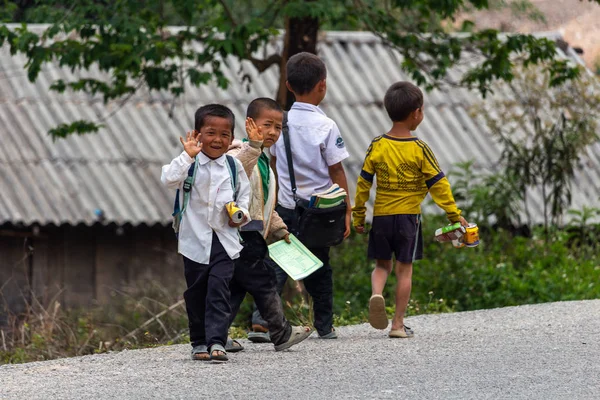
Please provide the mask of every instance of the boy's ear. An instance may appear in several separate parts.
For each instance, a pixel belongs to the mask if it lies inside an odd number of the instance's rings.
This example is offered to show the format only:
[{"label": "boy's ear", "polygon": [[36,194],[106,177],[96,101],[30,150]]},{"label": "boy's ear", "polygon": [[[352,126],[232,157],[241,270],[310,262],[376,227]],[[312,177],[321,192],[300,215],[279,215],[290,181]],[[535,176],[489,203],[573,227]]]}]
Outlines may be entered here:
[{"label": "boy's ear", "polygon": [[326,83],[326,79],[322,79],[324,80],[319,81],[317,85],[319,93],[325,91],[327,87]]},{"label": "boy's ear", "polygon": [[291,92],[293,92],[293,90],[290,85],[288,81],[286,79],[286,85],[287,89]]}]

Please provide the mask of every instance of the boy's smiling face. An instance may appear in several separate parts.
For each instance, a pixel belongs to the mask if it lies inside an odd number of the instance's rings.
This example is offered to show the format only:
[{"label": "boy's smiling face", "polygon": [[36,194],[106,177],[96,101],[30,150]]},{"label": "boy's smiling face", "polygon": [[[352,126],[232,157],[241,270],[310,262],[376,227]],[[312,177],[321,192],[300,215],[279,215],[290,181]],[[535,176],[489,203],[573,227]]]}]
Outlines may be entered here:
[{"label": "boy's smiling face", "polygon": [[233,138],[231,121],[227,118],[212,116],[207,116],[204,121],[203,125],[200,130],[200,135],[199,140],[202,145],[202,152],[210,158],[215,159],[221,156],[227,152]]},{"label": "boy's smiling face", "polygon": [[279,138],[281,133],[283,120],[283,114],[281,111],[265,108],[260,111],[259,116],[255,120],[256,125],[261,131],[263,135],[263,147],[268,148],[272,146]]}]

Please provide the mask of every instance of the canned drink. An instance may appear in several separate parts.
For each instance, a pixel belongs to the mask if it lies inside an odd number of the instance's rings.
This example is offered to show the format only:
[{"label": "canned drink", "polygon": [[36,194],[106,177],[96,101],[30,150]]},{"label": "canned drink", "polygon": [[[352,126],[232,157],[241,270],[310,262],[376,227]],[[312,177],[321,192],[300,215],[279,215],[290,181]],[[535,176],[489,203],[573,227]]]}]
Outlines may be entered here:
[{"label": "canned drink", "polygon": [[464,237],[463,239],[463,243],[468,247],[475,247],[479,245],[479,237],[477,224],[471,223],[466,227],[466,232]]},{"label": "canned drink", "polygon": [[229,216],[232,222],[237,224],[242,222],[244,217],[244,214],[242,210],[238,207],[236,203],[232,201],[232,202],[227,203],[225,206]]}]

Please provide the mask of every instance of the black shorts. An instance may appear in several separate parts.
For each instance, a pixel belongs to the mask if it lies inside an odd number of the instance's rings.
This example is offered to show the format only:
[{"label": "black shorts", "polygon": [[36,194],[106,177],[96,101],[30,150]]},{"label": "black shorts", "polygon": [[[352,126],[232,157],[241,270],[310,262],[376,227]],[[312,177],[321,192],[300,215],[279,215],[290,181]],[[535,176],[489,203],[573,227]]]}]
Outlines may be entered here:
[{"label": "black shorts", "polygon": [[371,230],[369,234],[368,255],[369,259],[391,260],[393,252],[397,261],[404,263],[411,263],[415,260],[419,260],[423,258],[423,243],[420,214],[396,214],[398,215],[374,216]]}]

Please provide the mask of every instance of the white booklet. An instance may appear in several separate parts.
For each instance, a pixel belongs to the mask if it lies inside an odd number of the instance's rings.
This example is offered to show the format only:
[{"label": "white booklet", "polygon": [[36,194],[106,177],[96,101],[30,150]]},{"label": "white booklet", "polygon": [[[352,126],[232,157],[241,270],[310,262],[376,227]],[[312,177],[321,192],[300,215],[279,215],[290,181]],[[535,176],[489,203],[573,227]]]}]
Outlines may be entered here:
[{"label": "white booklet", "polygon": [[281,240],[269,245],[269,255],[293,280],[300,280],[310,275],[323,266],[323,262],[321,261],[302,244],[294,235],[290,234],[289,236],[291,243],[289,244]]}]

